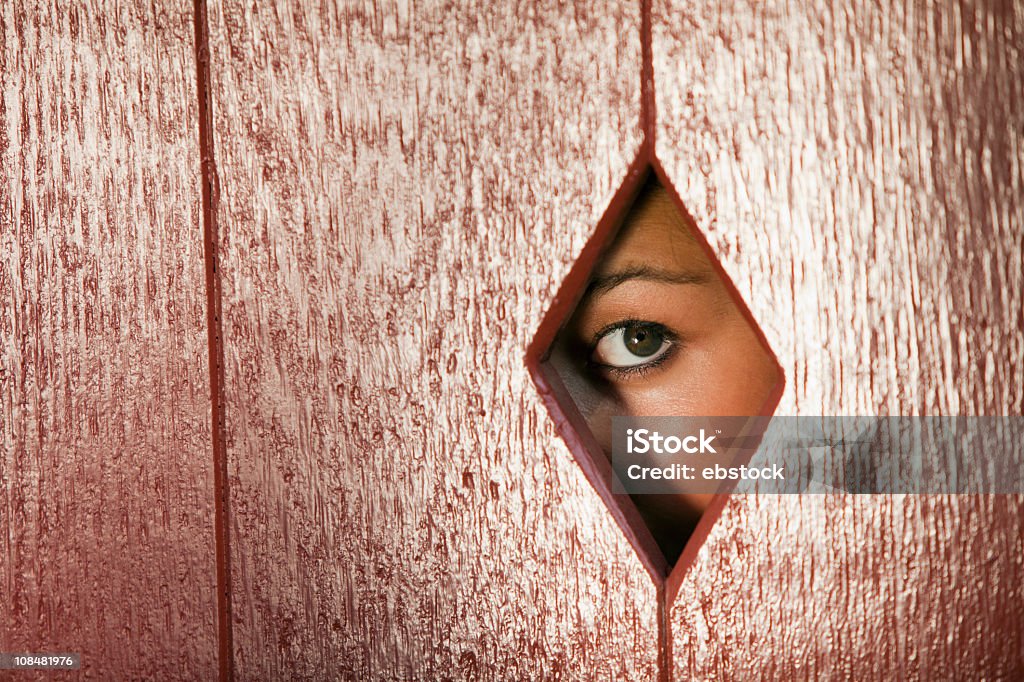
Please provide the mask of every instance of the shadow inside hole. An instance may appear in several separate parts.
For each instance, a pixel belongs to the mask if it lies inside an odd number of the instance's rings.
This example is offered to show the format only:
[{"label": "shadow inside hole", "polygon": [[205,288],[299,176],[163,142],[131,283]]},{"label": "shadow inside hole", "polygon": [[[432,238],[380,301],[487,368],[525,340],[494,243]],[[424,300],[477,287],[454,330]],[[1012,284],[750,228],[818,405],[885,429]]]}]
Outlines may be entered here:
[{"label": "shadow inside hole", "polygon": [[[547,362],[559,377],[603,455],[611,460],[613,416],[750,416],[763,414],[781,381],[779,366],[739,304],[689,220],[678,209],[671,195],[650,172],[611,243],[598,260],[577,305],[554,339]],[[630,497],[669,565],[675,564],[714,495],[689,493],[685,494],[635,494]]]}]

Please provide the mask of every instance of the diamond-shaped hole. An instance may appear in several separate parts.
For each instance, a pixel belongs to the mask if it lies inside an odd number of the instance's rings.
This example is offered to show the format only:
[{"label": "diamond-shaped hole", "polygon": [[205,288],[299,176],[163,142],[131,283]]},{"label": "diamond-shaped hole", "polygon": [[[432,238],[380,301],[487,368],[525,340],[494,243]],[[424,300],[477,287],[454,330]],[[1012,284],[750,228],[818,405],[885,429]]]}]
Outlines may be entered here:
[{"label": "diamond-shaped hole", "polygon": [[573,452],[652,570],[664,576],[678,560],[714,496],[693,494],[611,494],[611,432],[612,416],[747,416],[771,414],[783,385],[781,369],[733,288],[672,191],[649,168],[632,174],[567,280],[528,354],[534,377]]}]

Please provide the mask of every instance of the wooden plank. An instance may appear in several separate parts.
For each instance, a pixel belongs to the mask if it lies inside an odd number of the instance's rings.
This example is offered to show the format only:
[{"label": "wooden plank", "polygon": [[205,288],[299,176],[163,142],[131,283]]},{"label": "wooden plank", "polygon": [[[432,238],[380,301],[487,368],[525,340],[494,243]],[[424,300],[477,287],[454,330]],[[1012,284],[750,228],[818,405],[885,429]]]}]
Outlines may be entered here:
[{"label": "wooden plank", "polygon": [[0,27],[0,324],[0,651],[81,652],[84,675],[99,679],[212,679],[216,674],[217,649],[210,406],[197,132],[193,14],[190,3],[85,2],[63,5],[31,1],[3,4]]},{"label": "wooden plank", "polygon": [[326,2],[286,9],[227,0],[210,4],[210,24],[222,263],[227,441],[230,468],[235,666],[242,678],[463,679],[653,679],[657,673],[657,594],[651,578],[558,437],[524,366],[523,354],[552,297],[593,229],[639,147],[640,6],[588,2],[520,7],[506,3],[420,4]]},{"label": "wooden plank", "polygon": [[[1024,407],[1024,292],[1024,185],[1022,181],[1024,26],[1019,9],[995,3],[738,3],[719,6],[685,0],[655,0],[653,21],[658,155],[779,357],[788,379],[779,414],[1021,414]],[[1014,678],[1024,669],[1024,561],[1020,539],[1024,526],[1021,497],[906,497],[732,499],[684,581],[671,612],[675,675],[680,679],[841,677],[853,679]]]}]

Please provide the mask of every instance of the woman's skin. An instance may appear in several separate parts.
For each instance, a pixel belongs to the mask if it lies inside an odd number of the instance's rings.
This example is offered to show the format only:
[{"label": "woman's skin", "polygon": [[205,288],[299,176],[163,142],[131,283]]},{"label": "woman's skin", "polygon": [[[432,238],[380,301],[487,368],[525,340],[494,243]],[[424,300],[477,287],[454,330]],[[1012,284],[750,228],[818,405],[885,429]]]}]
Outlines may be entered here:
[{"label": "woman's skin", "polygon": [[[597,267],[582,301],[554,345],[551,361],[607,455],[611,453],[612,416],[742,416],[762,414],[780,377],[777,365],[756,335],[666,191],[654,182],[649,182],[635,203],[609,251]],[[649,495],[634,495],[635,503],[670,562],[674,562],[713,496],[709,494]]]}]

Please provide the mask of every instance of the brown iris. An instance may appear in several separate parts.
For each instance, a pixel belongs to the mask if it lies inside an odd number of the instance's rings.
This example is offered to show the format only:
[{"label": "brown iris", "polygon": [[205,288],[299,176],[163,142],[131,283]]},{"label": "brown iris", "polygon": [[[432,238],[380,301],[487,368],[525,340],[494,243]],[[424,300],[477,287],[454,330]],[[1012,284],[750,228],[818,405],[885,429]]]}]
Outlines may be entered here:
[{"label": "brown iris", "polygon": [[648,326],[635,325],[624,328],[623,340],[626,347],[629,352],[639,357],[647,357],[656,353],[662,346],[664,342],[664,336],[655,329]]}]

